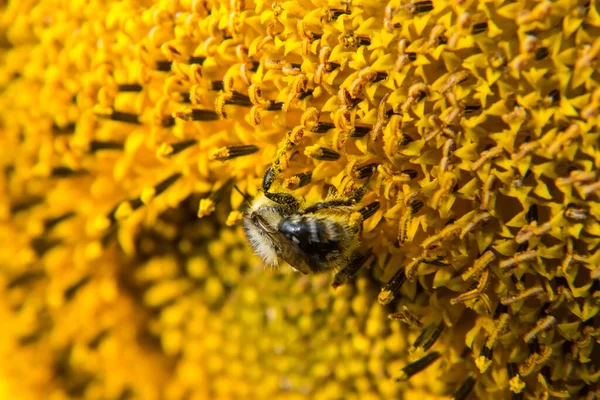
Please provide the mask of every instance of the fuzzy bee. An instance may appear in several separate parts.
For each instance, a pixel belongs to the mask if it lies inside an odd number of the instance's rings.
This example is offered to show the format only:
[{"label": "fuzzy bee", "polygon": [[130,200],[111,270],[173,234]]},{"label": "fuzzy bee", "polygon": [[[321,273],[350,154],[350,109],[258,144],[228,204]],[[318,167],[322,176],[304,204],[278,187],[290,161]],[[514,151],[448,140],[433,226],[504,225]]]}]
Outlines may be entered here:
[{"label": "fuzzy bee", "polygon": [[274,163],[265,173],[262,184],[262,190],[251,202],[244,213],[243,226],[248,240],[257,255],[261,257],[266,264],[276,267],[279,258],[285,261],[297,270],[304,274],[333,270],[339,270],[347,266],[355,255],[359,245],[359,238],[362,231],[362,222],[374,214],[380,206],[377,201],[357,210],[355,206],[365,194],[366,188],[358,189],[348,197],[342,199],[338,198],[304,207],[299,199],[292,194],[282,192],[274,193],[270,190],[279,170],[278,163]]}]

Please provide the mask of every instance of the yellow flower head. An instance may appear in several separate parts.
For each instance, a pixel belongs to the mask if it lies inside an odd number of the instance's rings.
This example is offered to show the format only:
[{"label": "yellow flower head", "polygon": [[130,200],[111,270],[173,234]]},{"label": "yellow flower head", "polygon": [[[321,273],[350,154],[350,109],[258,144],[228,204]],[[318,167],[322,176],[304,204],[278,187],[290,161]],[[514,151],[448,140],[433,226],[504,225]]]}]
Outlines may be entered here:
[{"label": "yellow flower head", "polygon": [[[0,315],[11,327],[0,335],[0,354],[16,362],[0,370],[0,390],[26,398],[152,399],[215,398],[386,398],[405,397],[554,398],[597,396],[600,275],[599,85],[600,17],[595,1],[372,1],[242,1],[167,0],[85,1],[44,0],[0,2],[0,192]],[[355,254],[361,262],[339,267],[331,274],[300,276],[287,267],[265,271],[245,241],[239,223],[250,198],[260,195],[268,166],[276,173],[272,188],[301,202],[298,212],[325,200],[348,198],[354,212],[377,203],[368,213],[351,213],[347,223],[359,232]]]}]

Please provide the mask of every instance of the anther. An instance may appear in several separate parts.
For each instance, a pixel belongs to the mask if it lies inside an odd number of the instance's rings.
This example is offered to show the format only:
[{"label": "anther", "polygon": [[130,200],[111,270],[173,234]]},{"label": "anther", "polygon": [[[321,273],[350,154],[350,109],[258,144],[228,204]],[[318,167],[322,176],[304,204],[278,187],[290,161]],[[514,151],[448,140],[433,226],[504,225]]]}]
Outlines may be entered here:
[{"label": "anther", "polygon": [[219,115],[215,112],[210,110],[194,109],[190,109],[188,110],[180,111],[176,111],[171,115],[175,118],[180,119],[187,121],[214,121],[219,119]]},{"label": "anther", "polygon": [[76,128],[76,124],[74,123],[69,123],[65,125],[60,125],[60,126],[55,123],[53,123],[51,129],[54,134],[58,136],[74,134]]},{"label": "anther", "polygon": [[440,352],[435,351],[428,354],[416,361],[402,368],[402,374],[398,377],[396,379],[397,382],[401,382],[406,381],[411,377],[417,373],[422,371],[429,366],[434,362],[440,358],[441,354]]},{"label": "anther", "polygon": [[165,61],[157,61],[156,64],[156,69],[157,71],[166,72],[170,72],[171,70],[172,62],[167,60],[163,60]]},{"label": "anther", "polygon": [[445,326],[443,322],[440,322],[437,326],[432,324],[431,326],[427,327],[424,331],[420,336],[421,339],[418,338],[413,344],[410,351],[415,352],[418,348],[425,352],[429,350],[433,346],[440,336],[443,331]]},{"label": "anther", "polygon": [[496,259],[495,254],[491,250],[487,250],[474,262],[473,266],[466,271],[461,275],[462,279],[465,281],[478,276],[482,273],[484,269],[488,268],[491,263]]},{"label": "anther", "polygon": [[391,302],[397,297],[402,286],[406,280],[406,275],[404,269],[399,269],[393,276],[390,280],[382,289],[378,297],[378,302],[383,305],[389,304]]},{"label": "anther", "polygon": [[358,179],[364,179],[369,177],[373,175],[373,174],[377,168],[377,164],[375,163],[372,163],[365,165],[358,167],[357,167],[352,171],[354,176]]},{"label": "anther", "polygon": [[535,53],[535,59],[538,61],[545,59],[549,54],[549,49],[546,47],[541,47],[537,49]]},{"label": "anther", "polygon": [[120,142],[110,141],[100,141],[94,140],[89,143],[89,152],[92,153],[103,150],[123,150],[124,148],[124,144]]},{"label": "anther", "polygon": [[405,306],[402,306],[402,311],[397,312],[389,314],[388,317],[393,320],[397,320],[405,323],[412,327],[422,328],[423,324],[416,315]]},{"label": "anther", "polygon": [[565,217],[571,220],[578,221],[584,221],[588,219],[589,215],[589,211],[587,208],[579,206],[573,203],[569,203],[564,213]]},{"label": "anther", "polygon": [[503,271],[509,270],[517,267],[519,263],[535,260],[537,257],[537,250],[529,250],[527,251],[518,252],[512,256],[514,257],[504,260],[499,263],[499,268]]},{"label": "anther", "polygon": [[187,140],[167,145],[164,149],[161,145],[161,151],[163,156],[173,156],[198,143],[198,141],[194,139],[189,139],[191,140]]},{"label": "anther", "polygon": [[453,397],[454,400],[465,400],[468,398],[472,391],[475,385],[475,378],[471,376],[468,376],[462,383],[458,389],[455,393]]},{"label": "anther", "polygon": [[125,112],[116,111],[111,109],[105,110],[97,110],[96,114],[98,117],[108,119],[113,121],[126,123],[138,125],[140,124],[139,115],[131,113]]},{"label": "anther", "polygon": [[474,231],[478,227],[488,222],[492,217],[491,213],[485,212],[481,212],[474,217],[471,221],[462,228],[460,235],[461,239],[465,237],[468,233]]},{"label": "anther", "polygon": [[501,146],[496,146],[482,152],[479,159],[472,163],[471,168],[472,171],[476,171],[482,166],[486,163],[489,162],[503,154],[504,150]]},{"label": "anther", "polygon": [[372,127],[364,126],[354,126],[350,135],[350,137],[357,138],[361,138],[367,135],[373,129]]},{"label": "anther", "polygon": [[226,146],[219,149],[213,152],[208,158],[212,161],[216,160],[223,161],[230,160],[236,158],[256,153],[259,149],[256,145],[238,145],[236,146]]},{"label": "anther", "polygon": [[405,10],[415,15],[423,13],[432,11],[434,9],[433,2],[431,1],[418,1],[405,5],[404,8]]},{"label": "anther", "polygon": [[78,176],[88,173],[87,172],[86,170],[75,170],[68,167],[61,166],[52,168],[50,175],[50,176],[54,178],[66,178]]},{"label": "anther", "polygon": [[63,214],[59,216],[51,218],[48,218],[44,220],[44,231],[48,231],[55,227],[57,225],[64,221],[68,220],[76,215],[75,212],[71,211]]},{"label": "anther", "polygon": [[328,132],[330,130],[335,128],[335,126],[333,123],[323,122],[318,122],[316,127],[311,131],[315,133],[320,133],[320,134]]},{"label": "anther", "polygon": [[64,292],[64,296],[67,301],[71,300],[80,289],[88,283],[91,279],[89,275],[84,277],[68,287],[67,288]]},{"label": "anther", "polygon": [[27,271],[13,278],[6,283],[6,289],[13,289],[17,287],[26,285],[45,278],[48,275],[43,271],[34,270],[32,271]]},{"label": "anther", "polygon": [[38,257],[41,257],[50,250],[54,248],[62,243],[62,241],[58,239],[51,239],[42,237],[38,237],[31,240],[30,244],[32,248]]},{"label": "anther", "polygon": [[11,214],[15,214],[21,212],[26,211],[34,207],[43,203],[44,201],[44,197],[38,196],[31,196],[15,202],[10,205],[10,210]]},{"label": "anther", "polygon": [[547,316],[539,320],[534,328],[525,334],[523,338],[526,343],[531,343],[535,338],[542,333],[547,332],[555,326],[558,322],[555,317],[551,315],[547,315]]},{"label": "anther", "polygon": [[493,198],[494,190],[494,185],[498,179],[496,175],[491,172],[483,186],[480,207],[481,210],[489,210],[491,204],[490,204]]},{"label": "anther", "polygon": [[372,203],[367,205],[359,210],[359,212],[362,216],[363,220],[365,220],[371,217],[380,207],[380,203],[378,202],[374,202]]},{"label": "anther", "polygon": [[544,293],[544,289],[541,286],[537,285],[535,286],[520,292],[515,295],[509,296],[504,297],[500,299],[501,304],[505,305],[509,305],[518,301],[524,300],[530,298],[536,297]]},{"label": "anther", "polygon": [[[352,261],[345,267],[341,270],[335,274],[332,284],[332,287],[335,289],[343,285],[352,279],[360,269],[367,261],[371,257],[371,253],[366,255],[358,256],[354,257]],[[372,261],[375,262],[376,258]]]},{"label": "anther", "polygon": [[139,84],[135,83],[131,84],[119,84],[117,88],[119,92],[140,92],[143,90],[143,86]]},{"label": "anther", "polygon": [[203,56],[190,56],[188,60],[188,64],[203,64],[206,58]]},{"label": "anther", "polygon": [[253,105],[248,96],[235,91],[232,91],[228,97],[225,101],[225,104],[230,105],[236,105],[244,107],[250,107]]},{"label": "anther", "polygon": [[488,28],[488,23],[486,22],[482,22],[480,23],[475,24],[472,26],[471,33],[474,35],[485,32]]},{"label": "anther", "polygon": [[324,161],[337,161],[340,157],[340,153],[337,152],[331,149],[325,148],[318,145],[313,145],[315,146],[310,146],[305,149],[305,155],[314,159]]}]

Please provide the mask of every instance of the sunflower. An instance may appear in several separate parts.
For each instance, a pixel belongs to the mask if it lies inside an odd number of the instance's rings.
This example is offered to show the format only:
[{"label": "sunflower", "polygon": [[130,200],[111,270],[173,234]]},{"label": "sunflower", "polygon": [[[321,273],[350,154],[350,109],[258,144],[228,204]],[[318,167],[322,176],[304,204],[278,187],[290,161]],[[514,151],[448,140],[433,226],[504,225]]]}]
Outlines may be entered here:
[{"label": "sunflower", "polygon": [[[598,394],[598,312],[600,308],[600,183],[599,82],[600,18],[595,1],[370,1],[127,0],[123,1],[0,1],[0,267],[0,314],[8,327],[0,333],[0,353],[12,363],[0,367],[0,393],[9,398],[89,399],[428,398],[595,398]],[[275,184],[308,204],[365,187],[364,205],[378,201],[379,209],[361,224],[361,262],[332,273],[302,276],[286,266],[266,270],[247,244],[240,226],[245,200],[260,193],[263,174],[276,161],[282,168]]]}]

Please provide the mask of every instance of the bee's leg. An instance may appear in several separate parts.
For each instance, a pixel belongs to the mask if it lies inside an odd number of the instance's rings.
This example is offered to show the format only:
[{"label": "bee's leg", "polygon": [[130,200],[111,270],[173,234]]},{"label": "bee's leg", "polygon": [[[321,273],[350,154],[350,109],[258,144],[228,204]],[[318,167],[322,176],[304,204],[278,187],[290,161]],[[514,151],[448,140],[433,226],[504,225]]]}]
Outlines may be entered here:
[{"label": "bee's leg", "polygon": [[[346,283],[355,276],[360,269],[374,254],[370,253],[368,254],[354,254],[349,264],[338,272],[336,274],[333,281],[332,286],[334,289]],[[376,261],[375,257],[371,263],[374,264]]]},{"label": "bee's leg", "polygon": [[292,210],[297,210],[299,207],[299,203],[293,195],[286,193],[278,193],[264,192],[265,197],[279,204],[285,205],[289,206]]},{"label": "bee's leg", "polygon": [[312,213],[319,210],[340,207],[346,207],[351,206],[355,203],[351,200],[333,200],[329,201],[317,203],[305,209],[303,213]]},{"label": "bee's leg", "polygon": [[366,193],[367,189],[366,184],[354,190],[346,197],[341,199],[337,199],[323,202],[317,203],[303,211],[306,213],[310,213],[322,209],[332,208],[339,207],[348,207],[353,205],[359,202],[363,198]]}]

